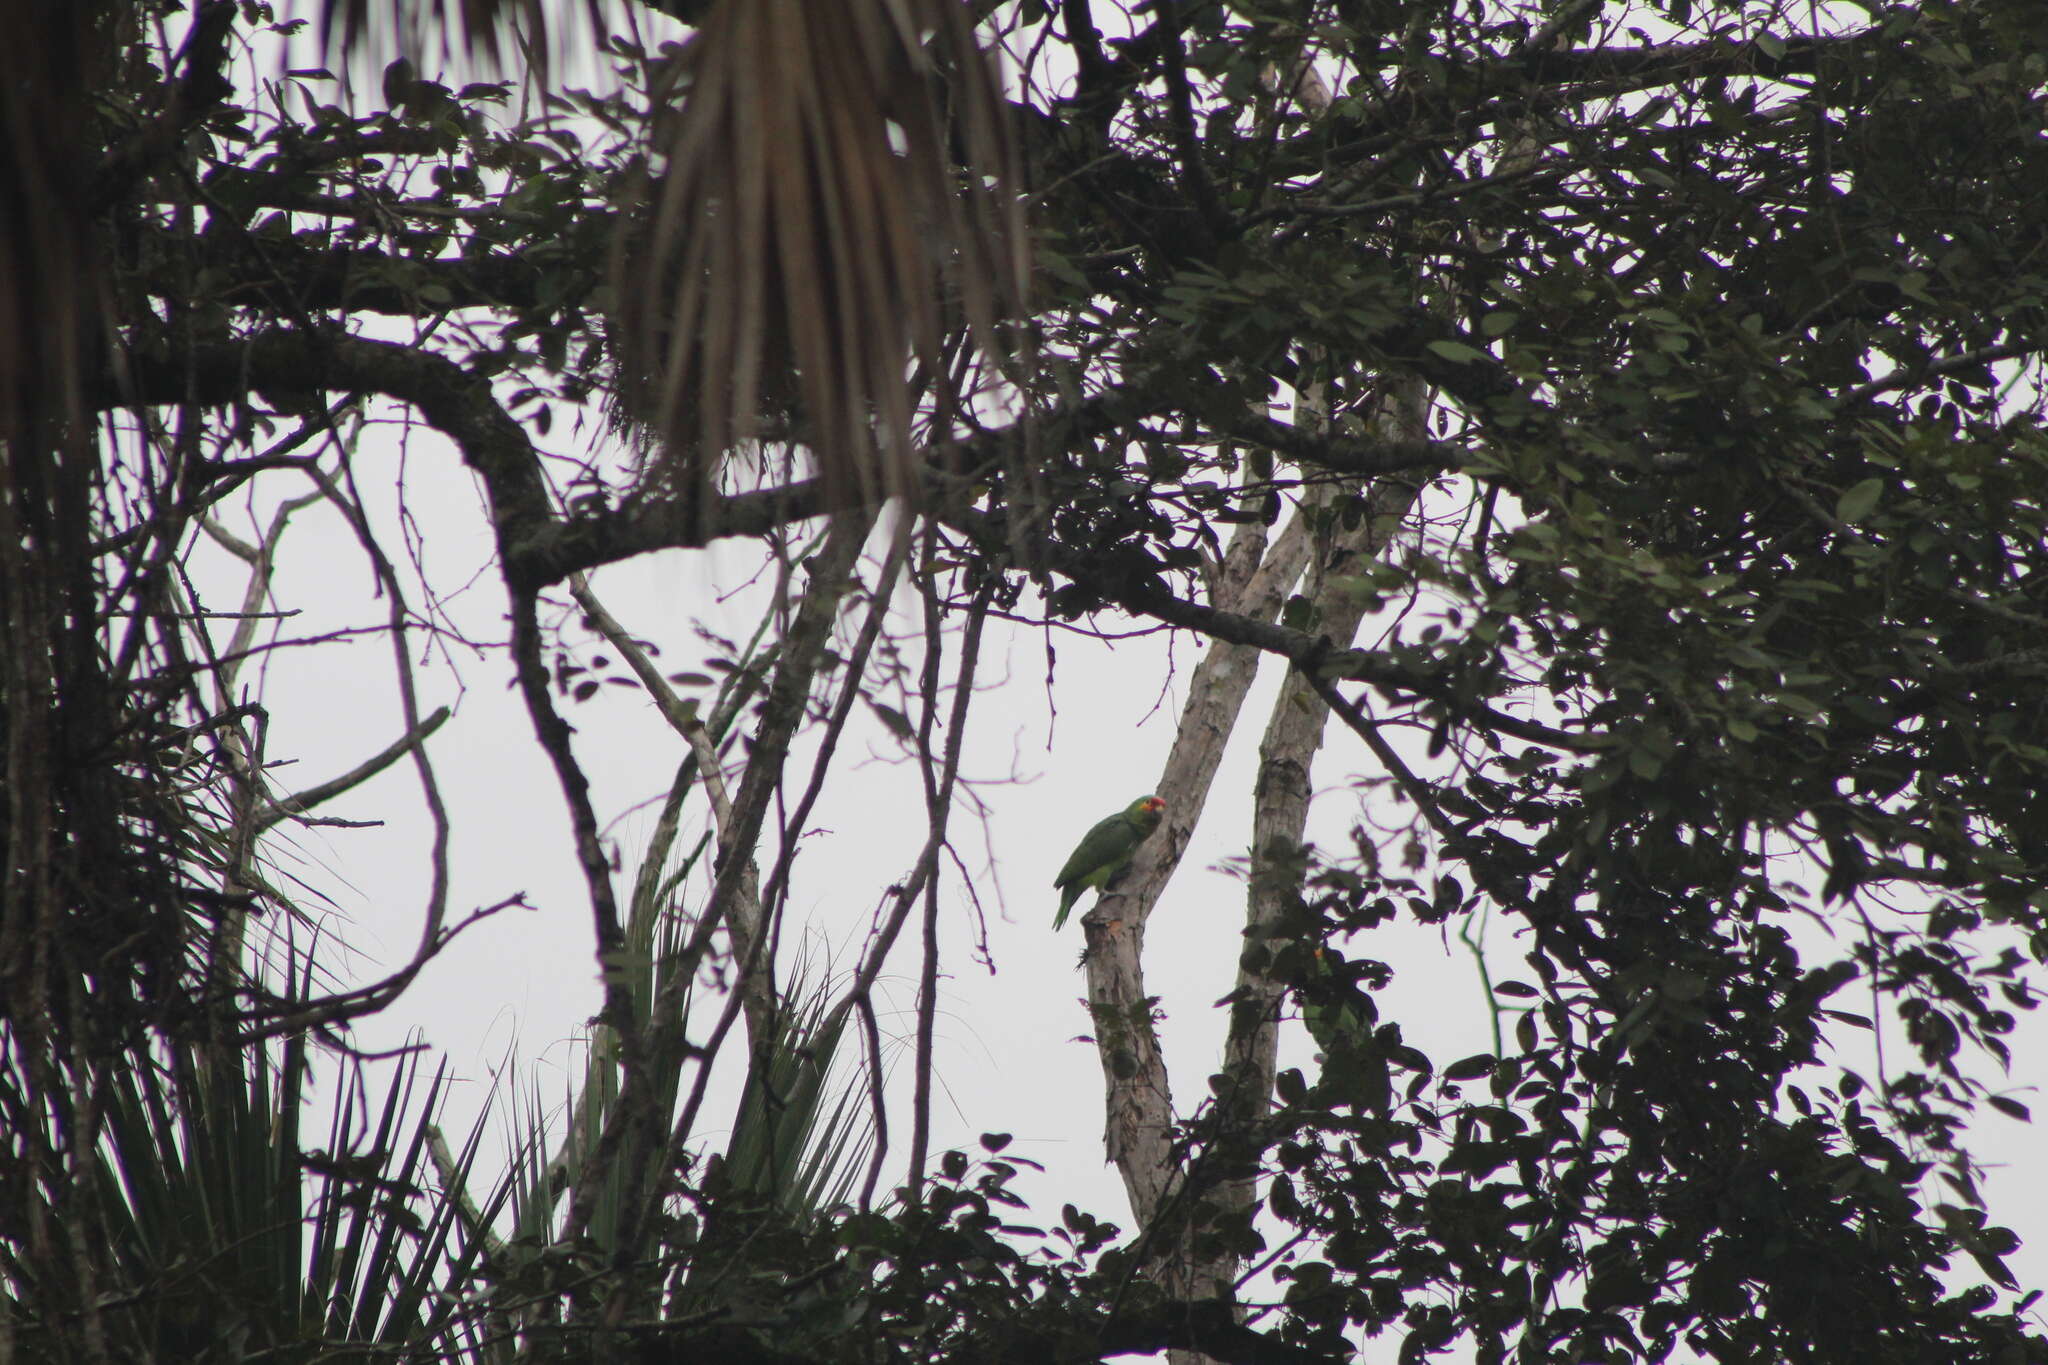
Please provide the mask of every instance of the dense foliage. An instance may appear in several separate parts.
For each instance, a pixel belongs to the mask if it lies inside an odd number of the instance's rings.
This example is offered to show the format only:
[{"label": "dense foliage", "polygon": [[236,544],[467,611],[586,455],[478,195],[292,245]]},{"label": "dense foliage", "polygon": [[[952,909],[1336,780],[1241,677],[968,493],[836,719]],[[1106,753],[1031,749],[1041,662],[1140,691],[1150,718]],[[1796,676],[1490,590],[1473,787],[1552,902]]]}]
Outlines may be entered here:
[{"label": "dense foliage", "polygon": [[[648,0],[601,44],[603,81],[439,79],[421,50],[367,82],[282,65],[293,20],[260,3],[103,2],[37,21],[6,59],[8,253],[0,946],[0,1357],[89,1361],[401,1359],[1070,1360],[1168,1348],[1251,1362],[1376,1359],[2001,1362],[2048,1360],[1965,1141],[1974,1114],[2027,1115],[1990,1077],[2041,1072],[2006,1044],[2048,958],[2048,444],[2040,383],[2048,313],[2048,33],[2035,0],[1790,7],[1773,0],[1306,0],[884,5]],[[260,610],[277,543],[240,544],[209,513],[256,486],[344,508],[387,599],[400,684],[419,631],[363,490],[407,491],[363,435],[394,407],[449,439],[486,497],[511,629],[490,656],[519,687],[571,812],[607,994],[584,1091],[564,1135],[536,1119],[516,1170],[489,1175],[395,1091],[316,1145],[298,1126],[309,1054],[346,1068],[346,1021],[389,1002],[454,932],[492,933],[433,889],[418,962],[390,979],[338,990],[290,929],[301,909],[263,841],[341,790],[276,791],[243,664],[262,648],[246,623],[217,633],[180,566],[200,535],[239,547]],[[1218,658],[1268,656],[1292,671],[1271,729],[1257,841],[1238,1005],[1211,1103],[1171,1111],[1139,964],[1140,928],[1208,792],[1198,730],[1237,723],[1224,667],[1192,680],[1187,747],[1159,782],[1174,833],[1086,923],[1112,1139],[1134,1211],[1021,1210],[1005,1148],[928,1156],[932,921],[983,624],[1002,616],[1175,627]],[[911,709],[875,707],[926,773],[928,843],[846,989],[779,981],[777,919],[811,794],[770,816],[796,734],[839,730],[884,666],[856,604],[914,588],[931,626]],[[787,585],[777,613],[720,679],[665,680],[581,577],[638,555],[717,542],[755,544]],[[611,866],[565,715],[592,687],[567,661],[594,634],[633,669],[687,747],[655,846],[626,877]],[[1520,932],[1495,1053],[1432,1059],[1379,1012],[1373,926],[1484,915]],[[918,1095],[889,1168],[857,1136],[880,1079],[836,1109],[825,1066],[843,1039],[879,1075],[869,990],[893,951],[926,983]],[[1406,827],[1310,850],[1300,820],[1325,716]],[[699,1122],[710,1056],[745,1057],[752,1117],[714,1155]],[[432,716],[406,693],[408,733],[349,779],[413,762],[432,806]],[[1829,1045],[1877,1027],[1910,1045],[1865,1075]],[[1030,297],[1003,275],[1016,230],[1002,196],[1028,189]],[[1320,1065],[1275,1073],[1273,1032],[1304,1018]],[[997,93],[959,43],[968,10],[1008,81]],[[687,111],[717,98],[742,134],[715,144]],[[898,539],[876,531],[881,493],[911,509]]]}]

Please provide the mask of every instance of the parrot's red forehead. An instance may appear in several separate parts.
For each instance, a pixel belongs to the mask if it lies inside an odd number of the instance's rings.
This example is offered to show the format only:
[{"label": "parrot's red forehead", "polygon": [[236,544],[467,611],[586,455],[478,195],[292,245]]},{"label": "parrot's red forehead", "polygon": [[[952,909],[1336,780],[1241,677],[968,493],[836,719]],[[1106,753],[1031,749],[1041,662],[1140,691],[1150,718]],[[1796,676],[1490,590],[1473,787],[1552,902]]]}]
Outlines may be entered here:
[{"label": "parrot's red forehead", "polygon": [[1144,809],[1151,812],[1163,811],[1166,807],[1164,800],[1156,796],[1147,798],[1141,803]]}]

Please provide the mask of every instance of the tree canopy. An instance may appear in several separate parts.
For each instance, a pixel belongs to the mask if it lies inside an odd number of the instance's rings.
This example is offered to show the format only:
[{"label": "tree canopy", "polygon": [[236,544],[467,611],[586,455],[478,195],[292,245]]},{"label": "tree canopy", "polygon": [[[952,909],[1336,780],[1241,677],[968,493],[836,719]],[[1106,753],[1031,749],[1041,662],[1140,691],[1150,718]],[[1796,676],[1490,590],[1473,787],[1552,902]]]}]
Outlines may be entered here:
[{"label": "tree canopy", "polygon": [[[1773,0],[973,0],[649,0],[585,9],[333,3],[317,22],[254,1],[102,0],[25,19],[3,65],[0,639],[0,1357],[101,1362],[266,1359],[1060,1361],[1164,1350],[1220,1361],[2044,1361],[2048,1343],[1969,1144],[1979,1115],[2021,1120],[2041,1061],[2013,1041],[2048,956],[2048,446],[2041,379],[2048,307],[2048,32],[2036,0],[1799,5]],[[960,760],[986,639],[1016,629],[1169,629],[1196,648],[1170,760],[1103,804],[1157,790],[1167,821],[1081,921],[1107,1128],[1129,1209],[1031,1208],[1001,1134],[972,1154],[932,1151],[933,1025],[969,797]],[[603,996],[575,1100],[499,1169],[434,1125],[445,1075],[417,1066],[383,1089],[351,1052],[350,1023],[397,1000],[455,935],[496,933],[495,907],[454,905],[420,658],[457,583],[415,581],[405,550],[436,515],[377,444],[393,419],[443,436],[484,502],[505,628],[471,667],[517,691],[567,814]],[[272,633],[291,516],[317,503],[346,517],[382,611],[406,727],[330,783],[288,791],[270,748],[263,659],[323,644]],[[1179,866],[1260,663],[1286,675],[1260,741],[1242,935],[1212,945],[1238,974],[1208,1096],[1173,1098],[1144,975],[1145,924]],[[274,855],[325,803],[398,764],[411,766],[432,835],[417,954],[388,977],[338,981],[318,948],[319,901]],[[808,979],[795,953],[794,856],[822,788],[855,780],[838,744],[865,715],[894,737],[922,792],[903,866],[846,973]],[[671,674],[593,586],[607,566],[717,544],[759,560],[775,602],[713,675]],[[1377,1002],[1393,972],[1372,930],[1480,919],[1513,936],[1513,974],[1489,980],[1494,1049],[1430,1057]],[[608,675],[643,691],[672,750],[652,848],[616,845],[573,720]],[[1374,774],[1349,841],[1308,841],[1316,755]],[[907,1096],[888,1087],[873,991],[885,970],[920,983]],[[323,1140],[301,1131],[307,1068],[332,1062],[355,1088]],[[745,1075],[739,1121],[713,1136],[705,1096],[717,1060]],[[237,601],[189,570],[202,541],[246,566]],[[1281,1035],[1300,1027],[1315,1061],[1283,1068]],[[896,599],[917,604],[914,639],[884,629]]]}]

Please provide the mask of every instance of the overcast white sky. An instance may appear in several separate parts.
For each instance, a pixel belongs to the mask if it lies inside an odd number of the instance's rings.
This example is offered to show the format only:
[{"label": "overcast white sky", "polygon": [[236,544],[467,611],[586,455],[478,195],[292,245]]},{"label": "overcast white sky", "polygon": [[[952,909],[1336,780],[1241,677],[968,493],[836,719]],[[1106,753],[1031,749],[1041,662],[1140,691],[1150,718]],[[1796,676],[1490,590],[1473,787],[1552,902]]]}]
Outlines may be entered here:
[{"label": "overcast white sky", "polygon": [[[1082,1002],[1078,928],[1052,934],[1052,875],[1087,825],[1150,789],[1157,778],[1201,641],[1158,634],[1106,643],[1057,632],[1058,670],[1048,686],[1044,632],[990,621],[964,771],[991,809],[986,834],[961,812],[953,830],[985,908],[993,972],[975,958],[980,926],[953,869],[946,870],[934,1144],[968,1148],[982,1131],[1013,1132],[1015,1152],[1047,1167],[1018,1186],[1047,1222],[1065,1201],[1129,1225],[1121,1184],[1102,1158],[1101,1076]],[[533,906],[478,926],[428,968],[401,1002],[356,1030],[365,1048],[394,1048],[418,1035],[448,1058],[457,1076],[446,1126],[459,1134],[508,1075],[558,1100],[582,1075],[575,1038],[599,1002],[589,912],[561,800],[501,653],[438,652],[416,635],[425,710],[446,703],[456,714],[430,745],[454,827],[452,915],[523,892]],[[1218,868],[1247,842],[1255,751],[1280,671],[1269,660],[1246,709],[1192,846],[1148,929],[1146,979],[1166,1014],[1161,1032],[1180,1112],[1194,1109],[1218,1060],[1243,923],[1243,884]],[[885,888],[908,871],[924,833],[918,781],[880,725],[859,712],[798,861],[787,932],[848,964]],[[321,813],[384,823],[371,829],[283,829],[304,860],[299,872],[334,899],[333,932],[349,951],[327,963],[359,983],[405,961],[419,937],[427,871],[424,818],[410,770],[401,765]],[[393,557],[408,545],[387,492],[401,465],[427,575],[443,589],[468,585],[443,603],[461,634],[494,643],[504,637],[504,600],[475,483],[438,435],[373,426],[354,458]],[[387,642],[368,638],[273,654],[264,690],[276,787],[297,790],[349,769],[402,732]],[[602,572],[595,590],[632,633],[659,644],[665,669],[697,668],[706,654],[692,621],[744,638],[755,622],[759,593],[720,600],[758,567],[753,547],[735,542],[700,552],[662,554]],[[1382,1012],[1441,1065],[1491,1047],[1491,1027],[1475,967],[1462,945],[1410,923],[1381,927],[1351,949],[1394,965]],[[638,691],[612,688],[570,712],[601,814],[629,867],[654,820],[652,807],[672,778],[682,745]],[[302,514],[283,543],[275,605],[302,611],[282,628],[293,637],[384,620],[369,569],[337,514],[322,507]],[[2010,1262],[2024,1284],[2048,1283],[2048,1203],[2030,1129],[1987,1110],[1974,1135],[1995,1214],[2029,1242]],[[1379,776],[1364,748],[1336,726],[1318,763],[1311,839],[1342,848],[1361,803],[1352,779]],[[907,936],[888,992],[901,1078],[909,1074],[916,951]],[[2026,1015],[2012,1044],[2029,1072],[2004,1082],[2024,1102],[2048,1070],[2048,1027]],[[239,572],[209,545],[193,561],[219,608],[239,598]],[[1496,977],[1522,975],[1513,919],[1493,925],[1487,944]],[[1873,1076],[1867,1038],[1842,1029],[1840,1062]],[[1283,1043],[1282,1064],[1309,1066],[1311,1047],[1297,1025]],[[731,1102],[707,1107],[706,1139],[726,1122]],[[907,596],[898,623],[906,636],[919,628]],[[900,1117],[891,1131],[899,1159],[909,1136]],[[1381,1340],[1365,1358],[1392,1359],[1393,1346]],[[553,448],[575,449],[559,426]]]},{"label": "overcast white sky", "polygon": [[[1050,931],[1052,875],[1086,826],[1154,785],[1200,642],[1155,634],[1108,643],[1056,632],[1057,671],[1048,689],[1044,632],[991,621],[963,769],[991,810],[986,830],[956,815],[957,842],[985,908],[993,972],[976,959],[979,924],[952,868],[943,891],[943,1010],[937,1027],[935,1145],[966,1147],[983,1131],[1013,1132],[1015,1152],[1047,1167],[1020,1186],[1046,1219],[1065,1201],[1129,1225],[1121,1184],[1102,1158],[1101,1083],[1076,965],[1080,933]],[[415,637],[427,708],[446,702],[456,715],[430,746],[455,827],[452,915],[523,892],[533,905],[478,926],[427,969],[400,1003],[357,1030],[366,1048],[395,1048],[417,1034],[449,1058],[457,1077],[447,1127],[459,1134],[508,1072],[556,1101],[581,1077],[576,1037],[598,1002],[588,902],[573,862],[563,799],[535,744],[502,652],[448,659]],[[1242,884],[1218,868],[1244,851],[1256,746],[1279,674],[1266,664],[1187,857],[1148,929],[1146,979],[1166,1011],[1162,1034],[1180,1112],[1192,1111],[1218,1058],[1243,921]],[[917,779],[878,722],[859,712],[798,860],[787,937],[848,964],[886,886],[906,873],[924,834]],[[426,877],[425,830],[410,770],[401,765],[323,813],[385,823],[378,827],[290,832],[309,880],[335,897],[334,932],[353,957],[328,961],[360,982],[404,961],[419,935]],[[374,637],[271,655],[269,757],[294,760],[274,775],[280,789],[305,787],[351,767],[402,730],[387,643]],[[435,433],[376,426],[355,454],[359,485],[374,490],[403,465],[426,571],[439,585],[471,584],[447,604],[452,625],[473,640],[502,639],[504,603],[472,479]],[[709,650],[691,630],[694,619],[743,639],[762,594],[724,595],[758,567],[748,544],[650,557],[601,573],[596,591],[632,632],[659,645],[664,669],[698,668]],[[1356,941],[1351,951],[1395,966],[1382,1011],[1441,1065],[1492,1046],[1483,994],[1470,955],[1434,930],[1397,922]],[[570,713],[603,818],[629,867],[653,824],[654,808],[623,814],[667,790],[680,743],[637,689],[610,688]],[[282,628],[294,637],[383,619],[366,566],[337,515],[319,508],[301,515],[283,544],[276,604],[303,611]],[[2048,1280],[2048,1222],[2026,1126],[1987,1112],[1976,1132],[1995,1212],[2030,1242],[2011,1262],[2024,1283]],[[1336,727],[1318,763],[1312,838],[1341,849],[1361,804],[1352,780],[1377,774],[1362,746]],[[916,949],[907,936],[886,995],[901,1092],[909,1074]],[[2021,1095],[2042,1076],[2048,1032],[2028,1018],[2013,1044],[2030,1072],[2007,1083]],[[1487,946],[1496,977],[1523,975],[1512,918],[1494,923]],[[1843,1029],[1841,1062],[1873,1075],[1865,1037]],[[1282,1064],[1311,1065],[1307,1034],[1291,1027]],[[379,516],[389,550],[405,545],[388,505]],[[707,1140],[728,1121],[730,1100],[708,1107]],[[894,628],[917,630],[915,602],[904,596]],[[908,1126],[900,1110],[892,1127],[896,1158],[905,1152]],[[196,561],[210,578],[224,564],[204,553]],[[1835,1003],[1861,1010],[1855,987]]]}]

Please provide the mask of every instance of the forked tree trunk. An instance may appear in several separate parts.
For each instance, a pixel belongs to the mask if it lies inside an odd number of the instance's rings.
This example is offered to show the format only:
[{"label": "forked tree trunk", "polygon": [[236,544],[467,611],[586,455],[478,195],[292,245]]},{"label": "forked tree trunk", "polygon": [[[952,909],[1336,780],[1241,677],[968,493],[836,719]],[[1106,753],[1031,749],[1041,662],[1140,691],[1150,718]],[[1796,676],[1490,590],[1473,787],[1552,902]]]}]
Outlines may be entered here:
[{"label": "forked tree trunk", "polygon": [[[1088,937],[1089,998],[1107,1089],[1106,1151],[1120,1169],[1157,1280],[1172,1298],[1233,1298],[1243,1258],[1213,1238],[1199,1249],[1195,1234],[1212,1223],[1250,1225],[1257,1209],[1258,1173],[1190,1184],[1173,1150],[1174,1106],[1142,971],[1143,929],[1185,849],[1259,660],[1252,652],[1217,640],[1195,672],[1176,741],[1156,789],[1168,802],[1167,836],[1142,848],[1131,872],[1083,921]],[[1366,612],[1361,596],[1342,584],[1389,544],[1426,479],[1386,478],[1363,488],[1368,512],[1354,529],[1308,532],[1310,518],[1298,512],[1250,577],[1241,561],[1259,558],[1254,528],[1240,528],[1212,595],[1219,608],[1269,619],[1298,583],[1333,648],[1348,648]],[[1311,768],[1327,722],[1327,707],[1305,679],[1290,674],[1277,698],[1262,741],[1256,786],[1246,932],[1272,943],[1265,932],[1300,894]],[[1270,953],[1241,962],[1222,1067],[1223,1132],[1212,1146],[1228,1171],[1230,1133],[1246,1133],[1268,1113],[1274,1082],[1285,987],[1264,972]],[[1382,395],[1373,422],[1377,435],[1394,440],[1426,440],[1428,395],[1420,381],[1409,379]],[[1313,113],[1328,107],[1331,95],[1311,67],[1302,66],[1273,80]],[[1319,426],[1328,419],[1319,392],[1300,397],[1296,422]],[[1308,508],[1324,507],[1347,490],[1325,485],[1305,499]],[[1172,1365],[1199,1365],[1207,1359],[1196,1350],[1169,1351]]]}]

